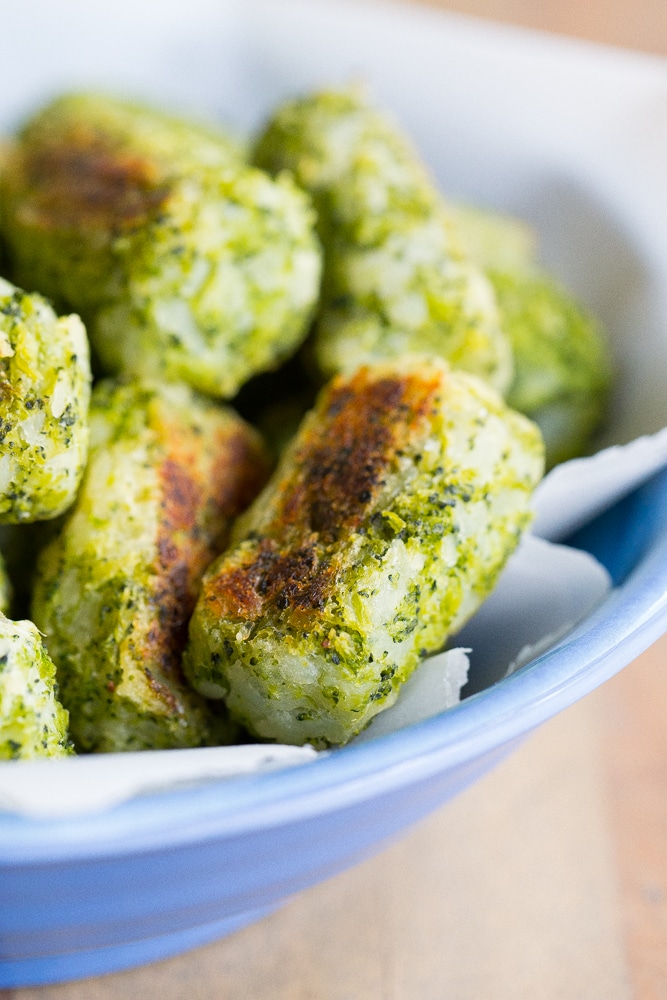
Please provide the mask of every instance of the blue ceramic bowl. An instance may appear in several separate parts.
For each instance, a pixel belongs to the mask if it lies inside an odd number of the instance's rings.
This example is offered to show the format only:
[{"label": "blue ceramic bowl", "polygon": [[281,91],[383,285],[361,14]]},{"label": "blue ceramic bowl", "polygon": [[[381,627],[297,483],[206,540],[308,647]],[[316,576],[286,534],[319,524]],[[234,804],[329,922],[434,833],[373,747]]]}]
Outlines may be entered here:
[{"label": "blue ceramic bowl", "polygon": [[[282,93],[337,79],[363,67],[383,99],[395,106],[423,144],[438,173],[456,193],[522,211],[542,229],[552,262],[603,316],[618,342],[635,330],[640,315],[655,359],[667,354],[667,275],[654,231],[656,213],[646,201],[652,185],[664,183],[645,156],[633,188],[608,150],[604,111],[635,81],[637,92],[667,78],[655,63],[416,12],[374,4],[194,2],[184,5],[114,3],[103,13],[78,0],[59,4],[27,0],[3,17],[9,45],[0,66],[0,126],[53,90],[93,83],[235,116],[241,125],[253,125]],[[24,986],[99,974],[164,957],[229,933],[271,910],[292,894],[363,859],[488,770],[536,726],[587,693],[628,663],[667,628],[667,473],[662,473],[598,518],[570,541],[596,555],[609,570],[616,586],[602,606],[556,649],[441,716],[386,737],[338,751],[297,768],[136,799],[100,814],[48,822],[0,814],[0,987]],[[662,370],[657,363],[645,365],[648,431],[665,423],[664,395],[649,383]],[[465,114],[447,82],[447,67],[475,66],[467,80]],[[578,132],[595,121],[598,131],[577,160]],[[574,75],[577,98],[567,95],[563,80]],[[500,76],[512,106],[498,104]],[[530,88],[520,75],[537,66]]]},{"label": "blue ceramic bowl", "polygon": [[507,754],[530,730],[613,675],[663,632],[667,624],[667,471],[607,512],[576,538],[577,543],[593,552],[611,572],[617,586],[602,606],[561,647],[444,714],[384,738],[342,750],[292,770],[209,785],[198,789],[141,798],[99,815],[44,823],[8,815],[0,819],[0,881],[3,901],[0,910],[0,985],[13,986],[45,983],[103,973],[164,957],[222,936],[265,914],[295,892],[338,872],[373,853],[401,831],[471,783]]}]

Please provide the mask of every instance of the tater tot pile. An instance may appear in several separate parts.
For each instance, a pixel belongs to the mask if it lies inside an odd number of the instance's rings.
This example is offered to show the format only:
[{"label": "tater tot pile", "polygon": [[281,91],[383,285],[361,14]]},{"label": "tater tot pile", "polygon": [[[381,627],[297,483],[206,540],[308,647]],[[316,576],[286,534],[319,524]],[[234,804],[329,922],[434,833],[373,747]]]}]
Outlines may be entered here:
[{"label": "tater tot pile", "polygon": [[531,493],[548,465],[584,451],[603,420],[613,370],[597,323],[539,263],[537,236],[525,222],[445,199],[400,127],[354,87],[305,95],[277,108],[253,142],[238,141],[216,126],[188,121],[164,111],[101,94],[67,94],[52,101],[0,143],[0,518],[9,571],[0,566],[0,757],[16,758],[213,745],[251,737],[323,748],[345,744],[396,698],[423,658],[439,651],[481,604],[531,521]]}]

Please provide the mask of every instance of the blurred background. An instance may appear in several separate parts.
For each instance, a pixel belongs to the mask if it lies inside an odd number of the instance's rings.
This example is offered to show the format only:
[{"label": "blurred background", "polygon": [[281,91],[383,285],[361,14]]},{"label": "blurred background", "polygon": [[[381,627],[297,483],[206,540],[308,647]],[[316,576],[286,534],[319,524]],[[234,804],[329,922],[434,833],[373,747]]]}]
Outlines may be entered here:
[{"label": "blurred background", "polygon": [[667,55],[667,8],[663,0],[418,0],[447,10],[570,35],[650,52]]}]

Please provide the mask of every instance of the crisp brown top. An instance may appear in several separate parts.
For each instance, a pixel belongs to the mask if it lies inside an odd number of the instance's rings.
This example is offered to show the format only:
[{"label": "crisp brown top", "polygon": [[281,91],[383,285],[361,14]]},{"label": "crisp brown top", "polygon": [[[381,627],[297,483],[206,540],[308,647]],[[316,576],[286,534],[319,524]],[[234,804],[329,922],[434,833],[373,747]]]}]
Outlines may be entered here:
[{"label": "crisp brown top", "polygon": [[154,160],[124,150],[110,138],[90,127],[79,125],[64,129],[57,139],[28,144],[15,155],[30,193],[30,207],[38,216],[40,225],[45,229],[106,230],[117,231],[143,224],[157,212],[169,195],[170,187],[161,180]]},{"label": "crisp brown top", "polygon": [[375,377],[371,369],[362,369],[349,379],[337,378],[318,403],[319,420],[309,421],[298,442],[290,468],[285,471],[268,524],[241,559],[232,553],[205,582],[204,589],[210,613],[217,617],[237,617],[255,621],[269,604],[298,617],[322,609],[335,578],[334,553],[337,544],[359,529],[377,504],[378,498],[402,450],[424,430],[424,420],[433,409],[442,386],[442,371],[424,369],[404,375],[384,369]]},{"label": "crisp brown top", "polygon": [[181,678],[181,655],[187,639],[187,625],[195,605],[203,572],[226,544],[232,519],[248,505],[266,480],[266,463],[255,435],[240,422],[230,420],[229,427],[218,431],[213,440],[204,444],[201,435],[178,423],[168,425],[161,432],[167,451],[159,469],[161,512],[157,542],[156,581],[152,600],[154,605],[153,625],[145,638],[142,659],[146,666],[145,671],[153,690],[175,710],[176,704],[168,685],[171,679]]}]

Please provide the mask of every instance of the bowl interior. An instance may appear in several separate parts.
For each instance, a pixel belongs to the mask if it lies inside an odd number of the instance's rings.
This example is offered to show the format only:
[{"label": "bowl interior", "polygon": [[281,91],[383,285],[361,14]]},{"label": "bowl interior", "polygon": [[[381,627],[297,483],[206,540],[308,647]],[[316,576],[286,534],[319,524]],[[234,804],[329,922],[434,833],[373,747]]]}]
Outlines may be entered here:
[{"label": "bowl interior", "polygon": [[[538,226],[546,260],[607,323],[623,378],[615,404],[614,436],[622,441],[666,424],[664,387],[667,381],[667,265],[663,253],[667,224],[654,209],[664,191],[665,145],[654,160],[653,94],[667,82],[664,66],[655,61],[390,5],[261,0],[245,3],[196,0],[187,5],[131,4],[123,0],[103,9],[70,0],[56,6],[26,0],[5,13],[6,35],[17,39],[0,62],[0,128],[7,127],[52,92],[77,87],[113,89],[231,121],[241,129],[253,128],[285,94],[363,76],[412,133],[448,193],[519,213]],[[601,608],[566,640],[515,675],[470,698],[450,712],[390,736],[328,754],[301,768],[137,799],[102,815],[44,823],[13,816],[0,816],[5,851],[23,859],[126,850],[129,836],[134,850],[333,810],[445,769],[453,769],[510,742],[597,685],[628,662],[664,629],[667,586],[667,474],[661,474],[575,535],[570,542],[593,553],[610,571],[616,588]],[[68,46],[52,45],[52,38],[67,35]]]}]

